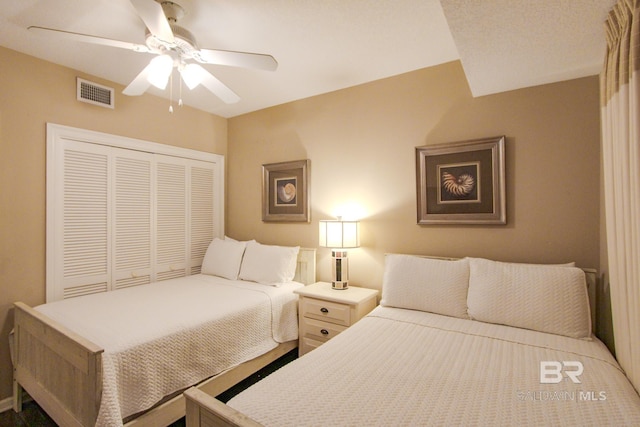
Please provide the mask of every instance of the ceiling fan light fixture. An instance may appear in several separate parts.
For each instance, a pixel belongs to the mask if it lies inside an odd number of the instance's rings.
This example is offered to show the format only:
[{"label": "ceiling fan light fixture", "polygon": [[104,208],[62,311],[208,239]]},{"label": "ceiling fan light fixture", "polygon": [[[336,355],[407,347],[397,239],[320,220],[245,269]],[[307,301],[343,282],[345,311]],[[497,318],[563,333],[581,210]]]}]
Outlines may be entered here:
[{"label": "ceiling fan light fixture", "polygon": [[173,60],[170,55],[164,54],[166,55],[160,55],[152,59],[149,65],[149,73],[147,79],[152,85],[160,89],[164,90],[166,87],[173,68]]},{"label": "ceiling fan light fixture", "polygon": [[183,66],[179,68],[180,73],[183,80],[189,89],[192,90],[196,87],[202,82],[204,75],[202,67],[197,64],[190,63]]}]

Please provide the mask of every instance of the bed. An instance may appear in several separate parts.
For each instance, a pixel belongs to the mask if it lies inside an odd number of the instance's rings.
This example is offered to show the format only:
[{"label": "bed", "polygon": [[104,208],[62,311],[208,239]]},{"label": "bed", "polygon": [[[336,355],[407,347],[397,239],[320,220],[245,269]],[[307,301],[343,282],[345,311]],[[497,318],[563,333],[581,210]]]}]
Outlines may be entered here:
[{"label": "bed", "polygon": [[315,249],[264,245],[254,241],[240,242],[230,239],[214,239],[208,248],[199,274],[103,293],[57,301],[32,308],[20,302],[16,302],[12,352],[14,367],[14,410],[21,411],[23,389],[60,425],[69,426],[168,425],[185,415],[185,405],[182,391],[191,386],[216,395],[297,347],[297,295],[292,291],[315,281]]},{"label": "bed", "polygon": [[586,272],[572,265],[539,265],[504,263],[476,258],[449,260],[390,254],[386,257],[381,304],[357,323],[317,349],[294,361],[231,399],[226,405],[194,389],[187,390],[187,426],[233,425],[237,426],[372,425],[640,425],[640,397],[604,344],[593,336],[586,281],[595,279],[594,271]]}]

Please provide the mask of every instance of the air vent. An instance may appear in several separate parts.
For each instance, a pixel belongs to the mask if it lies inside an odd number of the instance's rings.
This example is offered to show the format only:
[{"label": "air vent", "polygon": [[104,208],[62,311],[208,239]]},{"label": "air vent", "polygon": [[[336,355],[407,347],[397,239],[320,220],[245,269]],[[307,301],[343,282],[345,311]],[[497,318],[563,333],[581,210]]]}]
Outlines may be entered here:
[{"label": "air vent", "polygon": [[105,107],[114,108],[114,89],[85,80],[78,77],[77,80],[77,100],[79,101],[88,103]]}]

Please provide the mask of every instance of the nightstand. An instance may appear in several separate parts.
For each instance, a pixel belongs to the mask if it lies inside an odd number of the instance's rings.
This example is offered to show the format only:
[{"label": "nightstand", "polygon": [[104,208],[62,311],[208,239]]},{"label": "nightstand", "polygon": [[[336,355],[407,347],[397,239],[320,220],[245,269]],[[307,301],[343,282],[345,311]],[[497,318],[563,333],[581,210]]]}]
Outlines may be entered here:
[{"label": "nightstand", "polygon": [[359,320],[373,309],[377,304],[378,290],[350,286],[344,290],[336,290],[332,288],[330,283],[318,282],[294,291],[300,296],[299,301],[299,357],[319,346]]}]

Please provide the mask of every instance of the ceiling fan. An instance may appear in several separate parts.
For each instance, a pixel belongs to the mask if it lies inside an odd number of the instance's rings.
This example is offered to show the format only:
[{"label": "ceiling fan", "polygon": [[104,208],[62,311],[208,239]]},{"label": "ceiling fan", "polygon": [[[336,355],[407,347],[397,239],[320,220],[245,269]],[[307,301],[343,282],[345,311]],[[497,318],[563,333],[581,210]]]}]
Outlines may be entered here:
[{"label": "ceiling fan", "polygon": [[177,25],[177,21],[184,15],[184,8],[175,2],[162,0],[130,0],[146,27],[146,40],[144,45],[55,29],[34,26],[28,27],[31,32],[56,35],[83,42],[132,50],[136,52],[151,53],[156,55],[123,91],[124,94],[133,96],[142,94],[152,85],[164,90],[175,67],[178,70],[182,79],[190,90],[201,84],[226,103],[234,103],[240,100],[238,95],[199,64],[215,64],[272,71],[277,69],[278,63],[272,56],[264,54],[198,48],[193,35],[187,30]]}]

